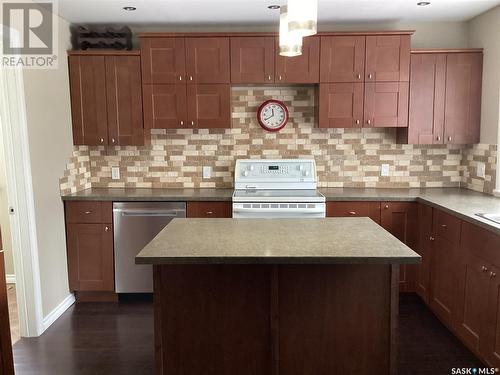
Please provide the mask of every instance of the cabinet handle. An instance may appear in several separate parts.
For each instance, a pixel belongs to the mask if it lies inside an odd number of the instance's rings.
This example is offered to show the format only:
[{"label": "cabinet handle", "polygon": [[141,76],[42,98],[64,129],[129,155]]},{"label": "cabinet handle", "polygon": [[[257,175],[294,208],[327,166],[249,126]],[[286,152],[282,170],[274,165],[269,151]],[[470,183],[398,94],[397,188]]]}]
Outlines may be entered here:
[{"label": "cabinet handle", "polygon": [[279,80],[282,80],[282,76],[280,74],[279,76]]},{"label": "cabinet handle", "polygon": [[385,209],[389,209],[389,205],[385,205],[384,208]]},{"label": "cabinet handle", "polygon": [[450,135],[448,138],[448,141],[452,141],[452,137]]},{"label": "cabinet handle", "polygon": [[371,121],[369,118],[367,121],[368,126],[369,125],[371,125]]},{"label": "cabinet handle", "polygon": [[354,211],[350,211],[349,214],[351,215],[355,215],[358,214]]},{"label": "cabinet handle", "polygon": [[113,137],[112,139],[112,143],[115,143],[115,139]]},{"label": "cabinet handle", "polygon": [[83,213],[87,214],[85,215],[92,214],[92,211],[86,211]]},{"label": "cabinet handle", "polygon": [[182,126],[184,125],[184,121],[181,120],[180,123],[181,127]]},{"label": "cabinet handle", "polygon": [[430,236],[429,239],[431,241],[435,241],[435,238],[432,236]]},{"label": "cabinet handle", "polygon": [[488,271],[488,268],[484,266],[482,266],[481,269],[482,272],[484,272]]},{"label": "cabinet handle", "polygon": [[271,75],[268,75],[268,80],[271,81]]},{"label": "cabinet handle", "polygon": [[109,231],[109,227],[107,225],[105,228],[105,232],[108,232]]},{"label": "cabinet handle", "polygon": [[372,74],[368,74],[368,78],[371,79],[372,79],[373,75]]},{"label": "cabinet handle", "polygon": [[358,125],[360,124],[360,120],[356,120],[355,122],[357,126]]},{"label": "cabinet handle", "polygon": [[190,75],[189,78],[190,81],[193,81],[193,76]]},{"label": "cabinet handle", "polygon": [[441,137],[439,136],[438,135],[436,139],[438,140],[436,141],[441,141]]},{"label": "cabinet handle", "polygon": [[194,124],[194,121],[191,121],[191,125],[194,126],[195,122]]},{"label": "cabinet handle", "polygon": [[100,138],[100,143],[104,143],[104,139],[102,138]]},{"label": "cabinet handle", "polygon": [[213,211],[207,211],[206,214],[208,215],[212,215],[213,213]]},{"label": "cabinet handle", "polygon": [[182,81],[182,75],[179,75],[179,81]]},{"label": "cabinet handle", "polygon": [[492,279],[496,277],[496,273],[494,272],[490,272],[490,278],[492,278]]},{"label": "cabinet handle", "polygon": [[361,80],[361,74],[357,74],[356,78],[359,80],[360,78]]},{"label": "cabinet handle", "polygon": [[446,224],[442,224],[441,227],[445,229],[447,228],[447,225]]}]

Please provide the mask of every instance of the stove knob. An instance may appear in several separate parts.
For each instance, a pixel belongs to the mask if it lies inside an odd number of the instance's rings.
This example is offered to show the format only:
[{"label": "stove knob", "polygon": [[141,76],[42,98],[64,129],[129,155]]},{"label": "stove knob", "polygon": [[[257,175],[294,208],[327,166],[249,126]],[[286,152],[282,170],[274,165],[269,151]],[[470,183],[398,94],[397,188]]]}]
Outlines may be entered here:
[{"label": "stove knob", "polygon": [[309,171],[307,170],[306,169],[303,173],[303,175],[307,177],[308,175],[309,177]]},{"label": "stove knob", "polygon": [[300,164],[298,168],[300,170],[298,171],[303,171],[304,168],[302,164]]},{"label": "stove knob", "polygon": [[250,175],[249,174],[248,170],[246,170],[242,172],[242,175],[246,177],[246,176]]},{"label": "stove knob", "polygon": [[250,171],[253,171],[254,169],[254,165],[250,165],[249,168]]}]

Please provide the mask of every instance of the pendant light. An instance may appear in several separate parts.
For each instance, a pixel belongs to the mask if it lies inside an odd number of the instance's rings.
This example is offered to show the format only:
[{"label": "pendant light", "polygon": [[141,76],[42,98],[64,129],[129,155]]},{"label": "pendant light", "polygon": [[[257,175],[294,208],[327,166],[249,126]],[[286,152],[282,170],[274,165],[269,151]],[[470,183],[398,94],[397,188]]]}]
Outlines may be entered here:
[{"label": "pendant light", "polygon": [[318,0],[288,0],[288,22],[289,32],[293,34],[299,34],[304,37],[313,35],[317,33],[317,22],[318,4]]},{"label": "pendant light", "polygon": [[289,57],[298,56],[302,54],[302,36],[297,33],[290,33],[288,28],[289,26],[289,21],[287,9],[287,6],[281,6],[280,11],[280,19],[279,42],[279,55]]}]

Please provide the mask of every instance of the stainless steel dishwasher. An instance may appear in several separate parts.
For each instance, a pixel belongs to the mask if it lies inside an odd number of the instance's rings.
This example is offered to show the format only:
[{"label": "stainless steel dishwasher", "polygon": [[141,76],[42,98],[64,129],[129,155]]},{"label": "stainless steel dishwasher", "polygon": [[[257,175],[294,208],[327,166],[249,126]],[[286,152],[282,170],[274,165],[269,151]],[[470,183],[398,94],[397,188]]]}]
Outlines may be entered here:
[{"label": "stainless steel dishwasher", "polygon": [[173,218],[186,218],[186,202],[118,202],[113,204],[115,263],[115,289],[117,293],[148,293],[153,291],[152,265],[135,265],[135,257]]}]

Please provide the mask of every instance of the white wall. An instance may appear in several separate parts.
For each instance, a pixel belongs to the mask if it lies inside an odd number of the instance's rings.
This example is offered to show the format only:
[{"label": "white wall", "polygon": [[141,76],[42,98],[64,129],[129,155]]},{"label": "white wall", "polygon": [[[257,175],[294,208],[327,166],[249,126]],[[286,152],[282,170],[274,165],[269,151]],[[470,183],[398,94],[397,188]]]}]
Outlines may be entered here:
[{"label": "white wall", "polygon": [[481,143],[487,143],[496,144],[498,140],[499,107],[500,71],[500,6],[499,6],[473,19],[469,23],[469,47],[484,47],[483,77],[482,96],[481,127]]},{"label": "white wall", "polygon": [[5,266],[5,271],[7,275],[14,275],[14,268],[12,252],[12,245],[10,227],[10,220],[8,210],[8,205],[6,176],[5,161],[3,158],[2,142],[0,140],[0,225],[4,252]]},{"label": "white wall", "polygon": [[66,52],[70,47],[70,35],[68,23],[59,17],[59,68],[55,70],[24,70],[24,77],[25,95],[34,197],[37,238],[39,257],[43,309],[44,318],[69,295],[67,269],[64,212],[59,189],[59,179],[65,169],[65,165],[73,149],[72,140],[68,70]]}]

